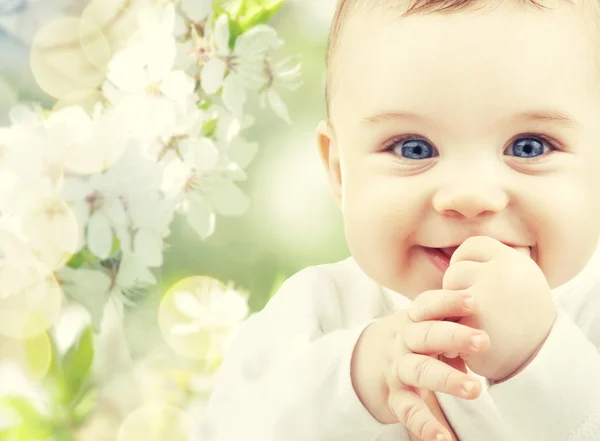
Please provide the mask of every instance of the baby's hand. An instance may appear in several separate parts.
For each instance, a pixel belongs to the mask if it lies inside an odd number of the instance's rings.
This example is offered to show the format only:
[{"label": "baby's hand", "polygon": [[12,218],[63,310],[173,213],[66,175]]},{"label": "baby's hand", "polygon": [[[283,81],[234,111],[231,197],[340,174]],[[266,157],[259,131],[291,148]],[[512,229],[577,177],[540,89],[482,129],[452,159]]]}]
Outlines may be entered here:
[{"label": "baby's hand", "polygon": [[475,313],[457,320],[461,324],[486,332],[492,341],[491,347],[485,353],[469,354],[464,357],[464,363],[475,374],[497,381],[502,381],[515,375],[531,361],[545,341],[556,319],[556,308],[554,304],[550,287],[541,269],[531,257],[529,248],[522,247],[514,249],[493,238],[482,236],[468,238],[454,253],[450,261],[450,265],[444,276],[443,285],[444,290],[457,290],[470,293],[476,299],[478,308]]},{"label": "baby's hand", "polygon": [[[447,430],[434,416],[424,401],[427,391],[443,392],[465,399],[476,399],[481,391],[481,384],[477,379],[467,375],[463,363],[456,364],[463,367],[463,372],[436,358],[440,355],[449,358],[485,351],[489,345],[489,339],[486,333],[451,321],[443,321],[448,317],[462,317],[474,313],[474,306],[464,306],[465,294],[457,291],[435,290],[420,294],[409,309],[378,320],[364,331],[356,346],[352,362],[352,381],[359,399],[376,419],[385,424],[401,423],[412,433],[425,441],[437,441],[436,435],[443,434],[448,441],[452,438]],[[473,337],[478,337],[480,341],[477,347],[473,345]]]}]

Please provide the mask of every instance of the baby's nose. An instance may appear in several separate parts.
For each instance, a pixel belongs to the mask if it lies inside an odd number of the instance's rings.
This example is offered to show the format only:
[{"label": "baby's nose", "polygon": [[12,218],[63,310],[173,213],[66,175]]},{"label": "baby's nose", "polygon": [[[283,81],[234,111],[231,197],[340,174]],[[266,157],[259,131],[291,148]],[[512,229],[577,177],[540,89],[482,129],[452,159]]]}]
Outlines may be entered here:
[{"label": "baby's nose", "polygon": [[434,196],[433,201],[433,206],[436,211],[445,216],[460,216],[470,219],[478,217],[476,216],[488,215],[500,212],[508,205],[508,195],[500,187],[483,184],[479,185],[473,182],[457,181],[439,189]]}]

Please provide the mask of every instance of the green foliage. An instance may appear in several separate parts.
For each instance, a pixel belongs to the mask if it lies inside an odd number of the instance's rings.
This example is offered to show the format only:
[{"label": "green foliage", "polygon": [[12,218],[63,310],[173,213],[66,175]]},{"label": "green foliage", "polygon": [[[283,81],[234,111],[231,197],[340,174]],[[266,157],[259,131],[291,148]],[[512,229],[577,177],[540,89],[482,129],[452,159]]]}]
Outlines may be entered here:
[{"label": "green foliage", "polygon": [[[70,260],[67,262],[67,266],[74,269],[78,269],[86,263],[92,263],[96,262],[100,259],[92,253],[87,247],[83,247],[79,252],[72,256]],[[120,240],[115,236],[113,236],[113,242],[110,257],[114,257],[120,249]]]},{"label": "green foliage", "polygon": [[230,38],[229,44],[233,49],[237,37],[255,26],[268,23],[270,20],[283,4],[284,0],[235,0],[228,2],[224,2],[221,0],[214,0],[213,4],[215,19],[223,14],[227,15],[229,20]]},{"label": "green foliage", "polygon": [[54,431],[54,425],[50,419],[39,412],[30,401],[23,397],[17,396],[5,395],[0,398],[0,407],[3,413],[6,412],[14,418],[16,424],[0,431],[0,441],[30,441],[43,440],[52,436]]},{"label": "green foliage", "polygon": [[99,398],[99,391],[96,389],[89,389],[73,407],[72,412],[72,418],[75,424],[80,424],[86,420],[87,418],[97,406]]},{"label": "green foliage", "polygon": [[219,120],[218,118],[214,118],[214,119],[204,122],[202,132],[202,136],[209,138],[215,138]]},{"label": "green foliage", "polygon": [[65,355],[63,362],[63,368],[67,389],[67,404],[71,404],[80,397],[84,385],[89,376],[91,369],[94,353],[92,331],[88,326],[81,334],[78,339],[69,349]]},{"label": "green foliage", "polygon": [[[89,381],[94,354],[92,329],[88,327],[81,332],[78,338],[62,357],[56,345],[48,335],[51,348],[51,358],[47,373],[40,384],[49,396],[52,408],[49,415],[42,415],[25,397],[11,396],[0,396],[0,408],[12,415],[17,423],[12,426],[0,431],[0,441],[32,441],[50,439],[60,441],[71,441],[70,427],[82,423],[94,409],[97,403],[98,395],[96,390],[91,388]],[[30,344],[29,340],[25,345],[34,345],[33,338]]]}]

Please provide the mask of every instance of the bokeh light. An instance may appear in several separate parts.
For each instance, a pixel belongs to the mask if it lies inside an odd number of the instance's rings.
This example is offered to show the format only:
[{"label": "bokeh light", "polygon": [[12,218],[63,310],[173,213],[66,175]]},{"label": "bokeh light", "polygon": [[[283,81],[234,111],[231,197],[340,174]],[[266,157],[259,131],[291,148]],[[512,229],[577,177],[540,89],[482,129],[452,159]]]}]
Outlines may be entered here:
[{"label": "bokeh light", "polygon": [[37,32],[31,46],[30,57],[30,64],[31,70],[41,89],[54,98],[67,101],[71,97],[82,91],[95,91],[105,79],[105,68],[98,66],[100,60],[108,61],[110,54],[110,49],[102,34],[101,30],[91,23],[76,17],[61,17],[47,24]]},{"label": "bokeh light", "polygon": [[163,298],[159,308],[159,326],[166,341],[172,349],[182,356],[192,359],[211,361],[220,356],[232,330],[236,326],[246,318],[248,314],[247,300],[245,296],[237,292],[214,278],[203,276],[195,276],[181,280],[169,289]]}]

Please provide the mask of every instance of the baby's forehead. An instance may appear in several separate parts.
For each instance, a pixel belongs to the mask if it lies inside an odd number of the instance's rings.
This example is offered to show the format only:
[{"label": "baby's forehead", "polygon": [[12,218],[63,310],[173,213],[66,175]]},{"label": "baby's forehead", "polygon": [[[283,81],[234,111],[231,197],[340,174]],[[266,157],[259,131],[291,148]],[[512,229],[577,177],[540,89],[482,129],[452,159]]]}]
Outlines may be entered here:
[{"label": "baby's forehead", "polygon": [[[450,17],[456,14],[474,12],[470,17],[477,19],[477,12],[485,13],[494,11],[498,9],[511,8],[516,11],[539,12],[537,16],[541,21],[545,18],[543,12],[566,6],[582,12],[582,16],[588,18],[587,22],[592,24],[597,36],[600,36],[600,1],[596,0],[510,0],[503,2],[499,7],[498,3],[485,0],[338,0],[337,6],[330,30],[327,53],[327,66],[333,65],[333,59],[338,51],[342,51],[343,41],[348,39],[348,35],[344,30],[349,26],[353,27],[352,31],[360,33],[360,28],[365,24],[379,21],[382,26],[394,23],[398,24],[412,16],[435,15],[441,17]],[[415,34],[414,39],[422,38],[421,34]],[[408,42],[398,42],[402,44]]]},{"label": "baby's forehead", "polygon": [[598,56],[598,45],[593,43],[579,11],[561,0],[562,7],[532,13],[507,1],[508,6],[462,14],[420,14],[403,18],[399,21],[376,10],[370,10],[349,19],[338,54],[328,77],[328,105],[345,116],[347,121],[354,123],[366,113],[399,108],[429,115],[434,120],[444,120],[444,124],[471,130],[465,120],[497,126],[497,121],[509,115],[535,108],[556,109],[583,108],[595,98],[600,104]]}]

